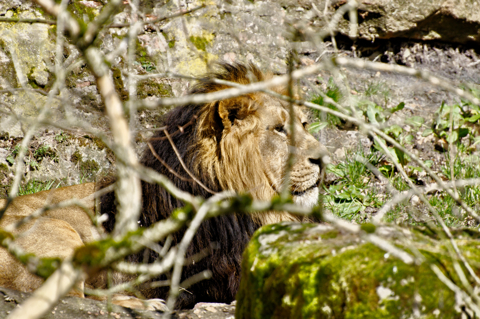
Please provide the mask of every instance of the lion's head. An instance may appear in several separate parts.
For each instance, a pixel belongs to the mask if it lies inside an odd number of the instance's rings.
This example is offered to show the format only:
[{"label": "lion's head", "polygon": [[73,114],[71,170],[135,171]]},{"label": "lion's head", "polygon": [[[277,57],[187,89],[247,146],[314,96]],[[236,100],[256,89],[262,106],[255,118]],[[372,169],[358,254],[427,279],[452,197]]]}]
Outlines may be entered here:
[{"label": "lion's head", "polygon": [[[249,192],[255,199],[269,200],[282,189],[289,155],[289,146],[292,133],[288,102],[264,93],[259,92],[221,101],[213,102],[202,106],[197,114],[198,120],[195,130],[195,137],[189,152],[190,161],[196,173],[208,177],[210,184],[218,190],[233,190],[237,192]],[[321,165],[321,157],[328,152],[307,130],[307,117],[300,107],[294,107],[294,141],[292,150],[294,157],[290,178],[290,190],[295,202],[310,207],[318,202]],[[205,93],[224,89],[228,86],[213,83],[211,79],[215,78],[243,84],[265,80],[268,76],[264,75],[252,65],[222,65],[221,71],[203,79],[194,90],[194,93]],[[270,213],[255,216],[261,224],[296,219],[287,214]],[[276,88],[277,93],[288,95],[286,89]]]},{"label": "lion's head", "polygon": [[[142,159],[143,164],[169,177],[177,187],[194,195],[206,198],[213,195],[192,179],[183,168],[165,133],[167,131],[189,171],[209,189],[218,192],[225,190],[250,193],[255,199],[268,200],[281,191],[290,150],[295,154],[290,176],[290,190],[295,202],[307,206],[314,206],[318,201],[321,170],[321,156],[326,154],[326,150],[306,129],[307,117],[299,107],[295,107],[293,126],[295,143],[290,148],[291,128],[288,102],[264,93],[253,93],[243,96],[199,105],[193,104],[175,108],[167,114],[161,124],[165,130],[159,131],[150,141],[153,152],[147,147]],[[228,302],[233,300],[238,287],[242,252],[250,237],[257,228],[265,224],[299,219],[295,216],[285,213],[272,212],[253,215],[233,214],[204,221],[187,253],[187,257],[209,250],[209,256],[184,268],[183,276],[187,278],[205,269],[212,270],[212,279],[198,283],[179,297],[177,308],[191,307],[198,301]],[[227,85],[218,84],[212,79],[219,79],[244,84],[265,80],[269,76],[262,73],[254,66],[221,64],[218,72],[209,75],[198,82],[190,92],[195,95],[227,89]],[[142,182],[143,210],[139,221],[142,226],[148,226],[157,221],[168,217],[173,210],[184,205],[158,185]],[[108,231],[113,228],[114,216],[114,207],[111,196],[109,200],[102,199],[101,210],[111,216],[105,225]],[[167,289],[158,288],[150,291],[142,290],[146,297],[164,298]],[[133,261],[144,261],[145,254],[138,254]],[[173,236],[174,243],[180,242],[182,233]],[[150,252],[150,262],[158,257],[155,252]],[[275,92],[286,95],[287,90],[276,88]],[[219,249],[210,249],[213,242],[219,243]]]},{"label": "lion's head", "polygon": [[[200,105],[189,105],[175,109],[166,116],[164,124],[179,149],[189,169],[213,191],[230,190],[249,193],[256,199],[269,200],[281,190],[285,176],[291,135],[291,128],[288,102],[264,93],[255,92],[247,95]],[[310,207],[318,202],[319,192],[318,188],[321,174],[321,157],[328,152],[307,130],[307,117],[301,108],[295,106],[294,131],[294,160],[290,177],[290,189],[295,202]],[[221,64],[219,71],[204,78],[191,90],[191,94],[208,93],[228,88],[228,86],[215,83],[212,79],[219,79],[244,84],[266,80],[270,75],[265,75],[253,66]],[[159,132],[151,141],[159,156],[165,160],[170,167],[189,179],[172,150],[163,132]],[[192,181],[187,183],[172,175],[155,157],[150,151],[146,150],[143,161],[146,166],[152,167],[174,179],[183,189],[207,197],[211,195]],[[255,215],[260,225],[285,220],[298,220],[289,214],[271,213]],[[276,92],[287,95],[286,89],[276,88]]]}]

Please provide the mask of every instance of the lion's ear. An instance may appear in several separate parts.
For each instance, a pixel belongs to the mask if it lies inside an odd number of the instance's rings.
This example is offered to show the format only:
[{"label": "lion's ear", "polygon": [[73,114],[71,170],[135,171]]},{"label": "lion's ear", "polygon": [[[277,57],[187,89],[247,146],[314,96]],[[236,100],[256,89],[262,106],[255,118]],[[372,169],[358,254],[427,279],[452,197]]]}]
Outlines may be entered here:
[{"label": "lion's ear", "polygon": [[255,102],[251,99],[247,97],[238,97],[232,99],[224,100],[219,102],[217,111],[220,118],[222,122],[224,129],[230,129],[235,122],[235,120],[243,120],[248,116],[254,113],[256,109]]}]

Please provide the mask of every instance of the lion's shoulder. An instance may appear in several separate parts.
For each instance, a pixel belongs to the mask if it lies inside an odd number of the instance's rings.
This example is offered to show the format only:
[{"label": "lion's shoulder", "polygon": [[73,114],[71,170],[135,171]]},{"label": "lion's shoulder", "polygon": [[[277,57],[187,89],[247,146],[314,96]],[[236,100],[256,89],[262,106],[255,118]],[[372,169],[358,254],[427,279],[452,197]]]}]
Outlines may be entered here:
[{"label": "lion's shoulder", "polygon": [[[21,196],[15,198],[9,206],[6,212],[9,215],[23,216],[30,215],[35,210],[46,204],[53,204],[74,198],[78,199],[82,199],[94,193],[95,189],[95,183],[86,183],[77,185],[69,186],[56,189],[48,190]],[[7,203],[8,200],[4,199],[0,201],[0,209],[3,209]]]},{"label": "lion's shoulder", "polygon": [[[75,199],[81,200],[85,208],[94,211],[94,200],[92,195],[95,191],[95,183],[87,183],[60,188],[17,197],[9,205],[5,213],[5,217],[0,221],[0,227],[5,227],[13,221],[17,221],[32,214],[39,209],[47,205],[57,204],[64,201]],[[80,236],[84,242],[92,241],[96,234],[92,234],[92,223],[90,218],[85,211],[77,206],[76,205],[52,209],[46,211],[41,215],[45,218],[60,220],[69,224]],[[0,209],[3,209],[7,203],[7,200],[0,200]]]}]

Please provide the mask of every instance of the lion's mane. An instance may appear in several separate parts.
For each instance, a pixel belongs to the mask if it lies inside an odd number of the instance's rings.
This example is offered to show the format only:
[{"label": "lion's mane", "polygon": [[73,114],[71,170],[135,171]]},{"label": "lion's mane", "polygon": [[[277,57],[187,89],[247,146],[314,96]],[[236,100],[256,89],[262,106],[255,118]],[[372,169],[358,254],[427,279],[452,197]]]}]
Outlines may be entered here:
[{"label": "lion's mane", "polygon": [[[247,96],[234,98],[223,101],[197,105],[191,104],[175,108],[165,115],[161,124],[169,133],[187,167],[202,183],[215,192],[230,190],[241,192],[250,192],[255,199],[270,199],[274,192],[265,176],[264,169],[254,129],[260,123],[254,115],[257,96],[253,93]],[[254,216],[233,213],[204,221],[198,231],[187,252],[187,259],[195,254],[207,252],[207,257],[184,267],[182,278],[186,279],[207,269],[212,270],[212,278],[195,284],[180,294],[175,308],[191,308],[198,302],[223,302],[228,303],[234,300],[240,282],[240,267],[243,250],[256,229],[266,223],[287,220],[296,220],[292,215],[276,213]],[[184,205],[159,185],[142,182],[143,208],[139,222],[144,227],[166,218],[177,208]],[[222,90],[229,87],[216,83],[211,79],[219,79],[244,84],[265,80],[266,76],[252,65],[222,64],[219,71],[204,78],[191,90],[189,94],[201,94]],[[143,165],[149,167],[170,178],[177,187],[196,196],[207,198],[213,195],[195,182],[182,180],[173,174],[146,147],[142,160]],[[163,131],[159,131],[150,141],[157,155],[173,170],[187,179],[191,180],[183,168]],[[111,193],[104,196],[101,201],[101,212],[109,215],[109,219],[104,225],[107,231],[112,231],[115,220],[115,198]],[[146,298],[165,298],[168,291],[166,287],[140,289]],[[150,250],[130,257],[131,262],[155,261],[159,256]],[[173,244],[179,243],[183,235],[183,231],[173,235]],[[242,119],[242,125],[234,125],[236,119]]]}]

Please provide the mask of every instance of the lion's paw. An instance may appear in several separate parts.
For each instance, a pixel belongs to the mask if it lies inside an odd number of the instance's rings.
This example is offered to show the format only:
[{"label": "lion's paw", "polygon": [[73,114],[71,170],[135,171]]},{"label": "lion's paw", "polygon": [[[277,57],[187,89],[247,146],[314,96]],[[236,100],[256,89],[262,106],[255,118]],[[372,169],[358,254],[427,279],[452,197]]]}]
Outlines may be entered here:
[{"label": "lion's paw", "polygon": [[116,305],[128,308],[155,311],[160,311],[164,312],[168,310],[167,306],[165,305],[165,301],[162,299],[153,299],[143,300],[135,297],[123,295],[114,295],[112,298],[112,303]]}]

